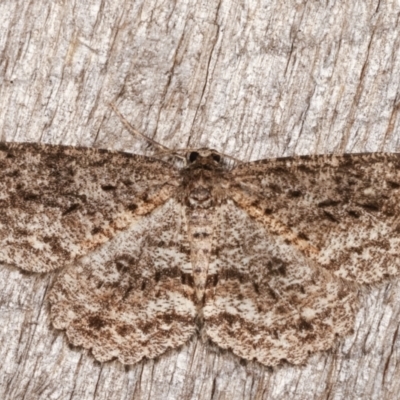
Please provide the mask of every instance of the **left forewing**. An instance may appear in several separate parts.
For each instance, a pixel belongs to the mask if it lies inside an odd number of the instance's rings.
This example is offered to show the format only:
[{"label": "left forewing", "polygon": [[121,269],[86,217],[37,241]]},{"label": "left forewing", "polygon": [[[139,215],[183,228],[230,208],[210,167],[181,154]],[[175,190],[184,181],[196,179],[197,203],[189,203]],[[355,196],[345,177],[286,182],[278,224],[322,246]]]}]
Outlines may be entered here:
[{"label": "left forewing", "polygon": [[28,143],[1,143],[0,151],[0,263],[14,265],[23,269],[36,272],[46,272],[62,266],[98,247],[132,224],[142,215],[146,215],[173,195],[176,187],[177,171],[168,164],[156,159],[123,153],[86,148],[79,148]]}]

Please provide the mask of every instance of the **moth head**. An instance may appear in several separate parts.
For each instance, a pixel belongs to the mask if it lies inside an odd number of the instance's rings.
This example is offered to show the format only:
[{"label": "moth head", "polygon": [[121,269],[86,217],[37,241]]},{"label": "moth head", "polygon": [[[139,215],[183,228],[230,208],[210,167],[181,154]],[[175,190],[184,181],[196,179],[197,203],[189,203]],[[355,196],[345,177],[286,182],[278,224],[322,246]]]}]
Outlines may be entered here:
[{"label": "moth head", "polygon": [[195,163],[202,163],[206,162],[207,163],[211,162],[215,164],[220,164],[221,160],[221,155],[216,150],[210,149],[205,149],[200,149],[193,151],[187,153],[187,161],[188,165]]}]

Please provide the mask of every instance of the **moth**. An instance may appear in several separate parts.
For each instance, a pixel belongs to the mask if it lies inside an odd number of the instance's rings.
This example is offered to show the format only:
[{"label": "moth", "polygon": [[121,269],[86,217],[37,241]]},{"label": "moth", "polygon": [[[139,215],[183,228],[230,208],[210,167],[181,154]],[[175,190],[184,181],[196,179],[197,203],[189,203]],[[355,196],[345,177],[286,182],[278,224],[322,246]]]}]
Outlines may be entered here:
[{"label": "moth", "polygon": [[[66,331],[70,343],[91,350],[95,358],[102,362],[116,358],[124,364],[134,364],[144,358],[154,358],[171,348],[181,346],[197,333],[242,358],[271,366],[287,361],[294,364],[304,363],[309,354],[331,348],[337,338],[351,333],[358,306],[357,290],[360,285],[376,283],[399,274],[400,230],[400,156],[396,154],[367,154],[306,156],[263,160],[229,166],[224,156],[214,150],[204,149],[174,152],[159,146],[162,156],[152,157],[88,148],[79,148],[27,143],[1,143],[0,148],[0,264],[13,265],[27,271],[46,272],[61,269],[49,295],[51,320],[54,327]],[[164,160],[165,155],[182,158],[183,166]]]}]

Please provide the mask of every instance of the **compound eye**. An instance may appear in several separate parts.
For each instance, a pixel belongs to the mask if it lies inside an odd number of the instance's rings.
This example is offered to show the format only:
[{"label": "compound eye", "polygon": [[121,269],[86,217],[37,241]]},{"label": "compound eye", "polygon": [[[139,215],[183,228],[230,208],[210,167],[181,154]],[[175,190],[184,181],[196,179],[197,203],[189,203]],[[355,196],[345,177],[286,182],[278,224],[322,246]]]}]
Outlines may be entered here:
[{"label": "compound eye", "polygon": [[192,163],[198,158],[199,154],[198,152],[191,152],[189,156],[189,161]]},{"label": "compound eye", "polygon": [[218,164],[221,160],[221,156],[218,154],[213,153],[212,156],[213,160],[217,162]]}]

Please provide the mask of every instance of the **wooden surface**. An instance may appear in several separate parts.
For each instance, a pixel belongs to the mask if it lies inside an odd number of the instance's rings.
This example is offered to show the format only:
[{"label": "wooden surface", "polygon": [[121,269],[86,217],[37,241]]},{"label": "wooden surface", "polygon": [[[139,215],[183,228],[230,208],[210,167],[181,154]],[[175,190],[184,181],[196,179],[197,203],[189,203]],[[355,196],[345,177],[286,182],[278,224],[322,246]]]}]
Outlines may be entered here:
[{"label": "wooden surface", "polygon": [[[186,1],[128,0],[43,1],[4,0],[0,4],[0,141],[37,141],[118,149],[143,154],[151,154],[145,143],[129,135],[107,105],[113,100],[137,129],[171,148],[210,147],[245,161],[271,157],[301,154],[388,151],[400,151],[399,102],[400,66],[399,3],[395,1],[303,1],[257,0]],[[341,342],[332,351],[315,355],[302,367],[285,366],[271,370],[255,363],[243,362],[231,354],[206,345],[196,338],[186,345],[159,358],[128,367],[114,362],[99,365],[87,351],[68,346],[65,335],[50,326],[46,294],[56,275],[28,275],[6,266],[0,266],[0,399],[9,399],[297,399],[400,399],[400,340],[398,336],[400,316],[400,279],[360,293],[363,306],[356,320],[354,335]]]}]

